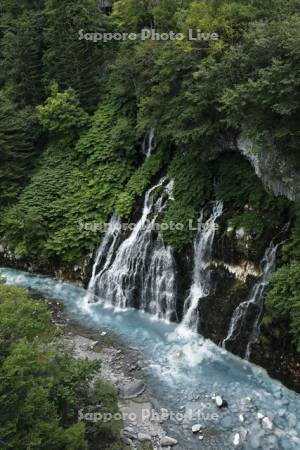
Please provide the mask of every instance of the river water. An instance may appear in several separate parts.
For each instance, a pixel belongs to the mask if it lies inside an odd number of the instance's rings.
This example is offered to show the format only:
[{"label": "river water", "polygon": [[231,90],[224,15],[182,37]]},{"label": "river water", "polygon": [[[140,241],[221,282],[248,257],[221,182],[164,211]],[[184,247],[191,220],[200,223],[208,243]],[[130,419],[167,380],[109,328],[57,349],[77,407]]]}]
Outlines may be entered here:
[{"label": "river water", "polygon": [[[133,309],[120,310],[101,302],[89,304],[85,301],[87,291],[74,284],[60,281],[47,277],[6,268],[0,268],[0,275],[5,277],[7,283],[36,290],[42,294],[62,300],[68,313],[72,314],[83,325],[113,332],[126,344],[143,352],[145,364],[144,371],[146,380],[154,395],[170,413],[174,436],[180,441],[176,448],[187,450],[199,448],[207,450],[231,450],[235,448],[235,443],[245,449],[279,450],[284,449],[289,450],[300,449],[300,396],[269,377],[264,370],[236,357],[197,334],[170,323],[155,319],[149,314]],[[191,434],[191,426],[196,423],[201,423],[204,428],[204,439],[200,441],[198,437]],[[228,403],[228,407],[220,409],[215,404],[214,395],[221,395]],[[262,416],[269,418],[262,421]]]}]

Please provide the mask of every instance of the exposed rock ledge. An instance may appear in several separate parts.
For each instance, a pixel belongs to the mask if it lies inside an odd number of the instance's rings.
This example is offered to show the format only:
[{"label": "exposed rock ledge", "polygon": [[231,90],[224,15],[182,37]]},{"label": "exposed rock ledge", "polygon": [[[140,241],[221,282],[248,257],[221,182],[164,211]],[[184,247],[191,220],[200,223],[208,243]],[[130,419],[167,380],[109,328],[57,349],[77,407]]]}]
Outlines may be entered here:
[{"label": "exposed rock ledge", "polygon": [[256,146],[252,140],[241,135],[237,142],[237,148],[249,161],[253,167],[257,175],[262,181],[266,189],[270,191],[276,196],[284,196],[292,201],[300,200],[300,170],[293,161],[295,159],[289,154],[284,154],[271,144],[264,148],[259,145]]}]

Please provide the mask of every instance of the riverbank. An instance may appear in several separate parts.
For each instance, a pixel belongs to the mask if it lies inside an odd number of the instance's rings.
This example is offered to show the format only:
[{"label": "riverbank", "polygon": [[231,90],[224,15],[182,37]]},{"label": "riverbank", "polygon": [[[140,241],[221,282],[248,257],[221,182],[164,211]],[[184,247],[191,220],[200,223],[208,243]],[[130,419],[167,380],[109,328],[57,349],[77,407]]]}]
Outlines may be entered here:
[{"label": "riverbank", "polygon": [[[58,299],[47,297],[42,298],[37,291],[30,294],[46,303],[53,316],[53,321],[62,333],[64,341],[74,349],[76,358],[101,361],[101,370],[96,376],[115,386],[119,394],[118,406],[124,421],[124,427],[121,433],[123,444],[134,449],[142,448],[157,449],[166,448],[177,443],[176,439],[169,437],[172,429],[168,421],[168,417],[160,406],[159,401],[153,394],[147,385],[143,374],[144,362],[141,352],[126,345],[121,341],[110,331],[93,329],[83,326],[65,310],[63,302]],[[90,420],[90,415],[84,415],[84,411],[79,411],[79,420]]]}]

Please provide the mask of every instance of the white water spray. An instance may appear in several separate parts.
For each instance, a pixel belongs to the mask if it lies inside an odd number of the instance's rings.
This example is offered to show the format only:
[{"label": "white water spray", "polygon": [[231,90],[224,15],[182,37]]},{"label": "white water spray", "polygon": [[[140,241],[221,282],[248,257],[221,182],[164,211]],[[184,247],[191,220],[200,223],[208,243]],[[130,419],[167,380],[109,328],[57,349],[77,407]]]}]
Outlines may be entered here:
[{"label": "white water spray", "polygon": [[216,221],[221,215],[223,211],[223,203],[220,201],[216,201],[214,205],[212,214],[206,222],[203,222],[203,211],[201,215],[200,229],[194,242],[194,264],[192,284],[187,298],[184,305],[184,316],[182,321],[181,328],[188,329],[194,332],[198,331],[199,314],[198,309],[199,300],[209,295],[211,283],[210,282],[210,274],[206,267],[211,256],[216,227]]},{"label": "white water spray", "polygon": [[[114,214],[111,219],[106,233],[102,240],[100,245],[96,253],[95,261],[93,265],[92,273],[90,281],[88,286],[87,293],[84,299],[84,304],[87,310],[89,308],[89,304],[94,300],[95,294],[95,286],[98,278],[101,274],[109,265],[113,256],[117,240],[121,230],[121,222],[119,217]],[[97,275],[97,269],[100,267],[100,270]]]},{"label": "white water spray", "polygon": [[[104,267],[96,275],[96,269],[90,283],[97,296],[107,303],[119,308],[135,307],[153,313],[157,318],[170,320],[176,316],[176,296],[175,263],[171,248],[166,247],[160,235],[156,235],[153,231],[157,219],[167,206],[172,192],[172,181],[167,185],[164,177],[146,193],[142,216],[127,239],[122,242],[117,251],[108,250],[108,255]],[[154,192],[160,188],[163,193],[155,200]]]}]

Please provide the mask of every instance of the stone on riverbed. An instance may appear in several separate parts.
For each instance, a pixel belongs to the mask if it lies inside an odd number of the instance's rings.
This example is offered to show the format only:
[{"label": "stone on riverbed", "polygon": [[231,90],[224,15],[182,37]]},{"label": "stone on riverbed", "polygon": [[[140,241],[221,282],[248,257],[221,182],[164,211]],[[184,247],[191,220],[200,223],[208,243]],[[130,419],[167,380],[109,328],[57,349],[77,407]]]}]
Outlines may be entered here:
[{"label": "stone on riverbed", "polygon": [[236,447],[236,448],[241,446],[241,438],[239,433],[237,433],[234,435],[233,442],[234,447]]},{"label": "stone on riverbed", "polygon": [[194,433],[198,433],[201,429],[202,428],[201,424],[196,424],[192,426],[192,432]]},{"label": "stone on riverbed", "polygon": [[177,440],[168,436],[163,436],[160,441],[160,445],[163,447],[173,446],[177,444],[178,442]]},{"label": "stone on riverbed", "polygon": [[145,390],[146,387],[144,383],[140,380],[136,380],[131,383],[124,385],[120,387],[120,397],[124,399],[130,399],[135,398],[142,394]]},{"label": "stone on riverbed", "polygon": [[143,433],[138,433],[137,439],[141,442],[146,442],[151,441],[151,436],[149,434]]},{"label": "stone on riverbed", "polygon": [[273,427],[273,423],[272,422],[268,417],[264,417],[262,420],[262,425],[264,430],[267,431],[272,431]]},{"label": "stone on riverbed", "polygon": [[216,404],[219,408],[223,408],[228,406],[228,405],[227,401],[222,398],[221,396],[216,396],[215,399]]},{"label": "stone on riverbed", "polygon": [[90,344],[89,348],[92,352],[98,344],[100,342],[96,341],[94,341]]}]

